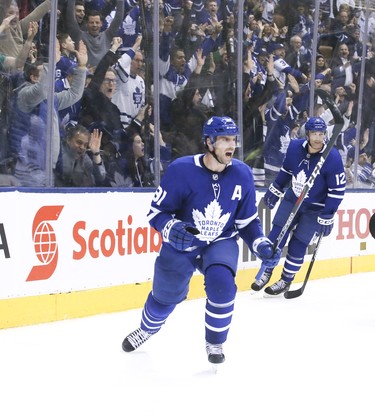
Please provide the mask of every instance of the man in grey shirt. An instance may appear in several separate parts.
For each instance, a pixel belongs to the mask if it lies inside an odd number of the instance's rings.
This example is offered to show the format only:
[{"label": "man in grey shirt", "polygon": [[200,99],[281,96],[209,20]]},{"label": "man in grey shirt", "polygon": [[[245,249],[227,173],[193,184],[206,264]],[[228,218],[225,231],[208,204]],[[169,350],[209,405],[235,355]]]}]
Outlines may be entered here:
[{"label": "man in grey shirt", "polygon": [[[60,127],[58,115],[58,111],[68,107],[77,102],[82,96],[85,84],[87,69],[87,50],[82,40],[76,53],[78,64],[73,76],[71,87],[67,90],[55,93],[54,109],[52,113],[53,119],[53,135],[48,137],[46,128],[48,111],[47,101],[48,85],[48,64],[38,64],[30,65],[26,70],[26,81],[19,88],[15,89],[12,104],[12,117],[9,137],[10,155],[16,159],[15,176],[23,186],[46,186],[46,147],[47,139],[51,139],[51,167],[55,168],[60,149]],[[56,41],[56,62],[60,59],[59,43]]]},{"label": "man in grey shirt", "polygon": [[66,25],[68,32],[74,41],[76,42],[82,39],[87,46],[88,56],[88,68],[95,67],[107,52],[111,46],[112,39],[116,36],[124,16],[124,0],[116,0],[116,13],[113,20],[110,25],[106,30],[102,31],[103,21],[100,11],[95,11],[93,10],[87,13],[87,22],[85,31],[81,29],[75,17],[75,0],[68,0],[66,12]]}]

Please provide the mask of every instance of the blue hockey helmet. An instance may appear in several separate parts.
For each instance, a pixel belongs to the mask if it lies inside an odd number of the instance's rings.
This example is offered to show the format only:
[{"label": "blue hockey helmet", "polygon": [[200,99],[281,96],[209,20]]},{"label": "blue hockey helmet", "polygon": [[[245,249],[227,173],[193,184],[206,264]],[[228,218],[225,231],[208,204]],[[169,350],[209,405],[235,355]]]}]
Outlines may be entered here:
[{"label": "blue hockey helmet", "polygon": [[223,117],[213,116],[204,124],[203,131],[203,143],[206,144],[206,138],[209,137],[212,144],[214,144],[217,136],[236,136],[236,145],[239,145],[238,135],[239,131],[238,127],[232,118],[225,116]]},{"label": "blue hockey helmet", "polygon": [[325,122],[322,118],[318,117],[310,117],[306,123],[305,124],[305,131],[320,132],[326,132],[327,128],[327,126]]}]

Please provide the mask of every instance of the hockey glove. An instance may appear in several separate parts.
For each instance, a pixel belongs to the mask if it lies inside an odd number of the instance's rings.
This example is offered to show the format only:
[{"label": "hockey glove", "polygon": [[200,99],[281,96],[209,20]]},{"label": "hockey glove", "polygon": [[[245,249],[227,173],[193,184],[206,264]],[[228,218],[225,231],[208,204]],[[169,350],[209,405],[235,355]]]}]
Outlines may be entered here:
[{"label": "hockey glove", "polygon": [[263,266],[274,268],[278,263],[280,259],[281,255],[281,251],[278,247],[275,251],[272,242],[268,238],[264,237],[260,237],[255,240],[253,244],[253,249],[254,253],[262,262]]},{"label": "hockey glove", "polygon": [[318,215],[317,221],[319,225],[319,233],[323,233],[323,237],[329,236],[333,228],[334,218],[334,214],[323,214],[319,216]]},{"label": "hockey glove", "polygon": [[264,196],[264,202],[266,206],[270,209],[273,209],[276,204],[281,196],[283,195],[283,190],[279,186],[279,185],[274,182],[269,187],[267,191]]},{"label": "hockey glove", "polygon": [[172,245],[176,250],[180,251],[184,251],[191,247],[195,239],[195,235],[199,234],[199,230],[190,223],[179,221],[181,220],[172,219],[166,223],[163,229],[162,234],[163,241],[168,243]]}]

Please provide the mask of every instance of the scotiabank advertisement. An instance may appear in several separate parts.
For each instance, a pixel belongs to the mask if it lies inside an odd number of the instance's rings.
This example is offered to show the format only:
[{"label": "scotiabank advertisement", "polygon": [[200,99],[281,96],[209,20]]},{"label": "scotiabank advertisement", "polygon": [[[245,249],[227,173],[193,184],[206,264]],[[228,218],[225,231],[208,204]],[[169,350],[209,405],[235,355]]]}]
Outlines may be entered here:
[{"label": "scotiabank advertisement", "polygon": [[[0,193],[1,202],[0,231],[0,299],[75,291],[145,282],[152,279],[154,261],[161,246],[161,236],[149,226],[147,216],[153,193],[127,192],[87,193],[25,193],[16,191]],[[375,254],[375,241],[369,233],[368,226],[369,219],[375,211],[375,192],[373,193],[347,193],[345,198],[337,214],[334,230],[324,242],[319,252],[319,259],[328,259]],[[241,243],[239,269],[256,267],[260,264]],[[269,231],[273,213],[263,207],[262,199],[263,193],[258,192],[259,212],[266,235]]]},{"label": "scotiabank advertisement", "polygon": [[12,297],[73,291],[124,284],[143,282],[152,278],[153,262],[161,245],[160,235],[148,225],[147,216],[153,193],[82,193],[65,194],[47,193],[23,193],[13,192],[1,194],[3,208],[0,220],[0,299]]}]

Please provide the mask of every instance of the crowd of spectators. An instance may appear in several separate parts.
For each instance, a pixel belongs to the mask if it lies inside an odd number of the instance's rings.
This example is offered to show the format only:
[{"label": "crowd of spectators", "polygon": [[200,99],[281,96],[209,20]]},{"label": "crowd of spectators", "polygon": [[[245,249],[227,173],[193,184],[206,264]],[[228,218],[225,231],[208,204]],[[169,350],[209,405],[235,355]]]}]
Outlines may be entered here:
[{"label": "crowd of spectators", "polygon": [[[58,0],[54,106],[52,113],[54,134],[47,133],[49,64],[48,48],[50,25],[51,0],[2,0],[0,9],[0,186],[46,186],[46,166],[50,161],[55,186],[155,187],[154,169],[163,171],[174,158],[203,152],[201,131],[204,123],[211,115],[238,117],[238,111],[242,110],[243,128],[243,158],[253,169],[256,186],[263,187],[271,183],[281,165],[290,140],[304,138],[304,124],[311,113],[322,116],[330,125],[333,117],[317,97],[310,108],[310,88],[322,88],[334,98],[344,118],[344,128],[336,143],[345,164],[349,186],[375,188],[375,13],[372,8],[365,23],[365,10],[353,0],[320,0],[319,21],[315,28],[315,0],[244,0],[242,44],[238,43],[238,2],[230,0],[159,0],[159,33],[155,34],[153,28],[154,0]],[[156,104],[158,109],[160,157],[155,154],[154,115]],[[242,86],[237,83],[237,55],[242,56]],[[158,100],[154,94],[154,66],[159,68]],[[157,39],[159,46],[159,56],[153,56],[153,43]],[[242,88],[242,104],[238,106],[237,91]],[[317,29],[317,43],[312,42]],[[155,168],[156,158],[161,167]]]}]

